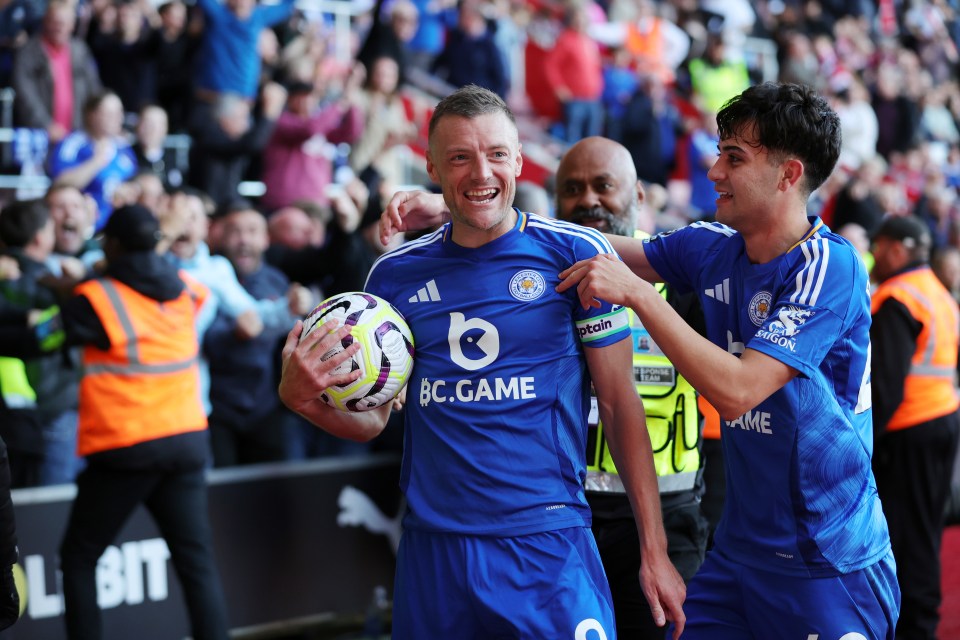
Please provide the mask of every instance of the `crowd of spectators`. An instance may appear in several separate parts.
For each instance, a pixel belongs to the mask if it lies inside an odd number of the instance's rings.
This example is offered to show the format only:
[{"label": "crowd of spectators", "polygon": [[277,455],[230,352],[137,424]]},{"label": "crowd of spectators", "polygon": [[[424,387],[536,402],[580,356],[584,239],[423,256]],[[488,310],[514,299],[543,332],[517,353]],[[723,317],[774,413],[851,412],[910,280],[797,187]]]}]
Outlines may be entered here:
[{"label": "crowd of spectators", "polygon": [[[553,202],[551,172],[564,149],[586,135],[606,135],[626,145],[646,186],[651,231],[711,218],[714,194],[706,173],[716,156],[715,113],[724,102],[754,82],[773,79],[810,84],[827,97],[841,116],[844,141],[840,166],[813,198],[814,213],[869,251],[869,237],[885,216],[915,214],[928,224],[945,266],[960,252],[960,53],[960,4],[953,0],[896,2],[856,0],[377,0],[353,2],[349,33],[338,31],[331,2],[259,4],[253,0],[1,0],[0,5],[0,86],[12,88],[11,150],[5,174],[42,170],[51,183],[43,198],[50,215],[33,238],[4,237],[2,307],[50,307],[69,286],[93,273],[101,256],[95,237],[116,207],[135,202],[151,208],[170,237],[169,259],[212,289],[217,308],[205,320],[206,396],[218,466],[344,452],[283,408],[275,399],[279,338],[322,297],[362,287],[366,271],[384,248],[373,231],[384,201],[422,167],[426,121],[445,87],[477,83],[503,96],[519,116],[527,163],[518,193],[550,216]],[[3,427],[17,486],[69,480],[81,464],[68,454],[76,420],[75,398],[65,399],[80,373],[68,352],[42,363],[60,387],[55,403],[38,383],[34,403],[17,407],[5,396]],[[189,140],[189,154],[169,143],[172,133]]]}]

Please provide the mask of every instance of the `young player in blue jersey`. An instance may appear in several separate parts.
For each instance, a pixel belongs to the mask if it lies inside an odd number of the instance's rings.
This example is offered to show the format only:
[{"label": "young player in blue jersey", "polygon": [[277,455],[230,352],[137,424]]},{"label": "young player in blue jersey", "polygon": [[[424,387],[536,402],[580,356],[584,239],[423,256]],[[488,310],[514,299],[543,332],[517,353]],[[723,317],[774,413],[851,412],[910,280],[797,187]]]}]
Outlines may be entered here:
[{"label": "young player in blue jersey", "polygon": [[[841,146],[839,119],[823,98],[798,85],[766,83],[747,89],[719,112],[720,157],[709,173],[718,193],[716,223],[700,223],[644,241],[611,238],[626,264],[600,255],[563,271],[560,292],[577,291],[584,307],[597,307],[599,299],[632,307],[672,363],[718,410],[723,420],[722,444],[727,465],[727,498],[712,551],[689,586],[684,639],[782,638],[811,639],[894,638],[900,599],[888,533],[871,468],[872,438],[869,341],[870,305],[867,274],[852,246],[806,212],[808,197],[832,172]],[[649,282],[662,281],[698,294],[704,306],[709,340],[687,327]]]},{"label": "young player in blue jersey", "polygon": [[[584,494],[586,429],[591,379],[597,392],[600,414],[637,521],[644,562],[640,578],[656,621],[676,623],[675,638],[683,629],[684,584],[667,557],[650,441],[644,425],[643,407],[633,385],[626,310],[605,304],[584,310],[574,292],[556,293],[560,271],[579,260],[611,252],[609,242],[597,231],[517,211],[511,207],[522,162],[516,122],[503,101],[489,90],[468,85],[439,102],[430,123],[427,170],[441,187],[452,222],[381,257],[369,273],[366,289],[391,301],[409,321],[417,351],[409,385],[401,485],[409,504],[398,556],[392,632],[395,639],[452,638],[616,638],[610,593],[590,527],[590,511]],[[356,374],[332,375],[334,368],[358,349],[355,345],[325,362],[320,357],[347,333],[316,331],[299,343],[299,322],[284,345],[280,396],[288,406],[332,434],[358,440],[374,438],[385,426],[390,407],[354,414],[332,410],[318,399],[324,388],[354,380]]]}]

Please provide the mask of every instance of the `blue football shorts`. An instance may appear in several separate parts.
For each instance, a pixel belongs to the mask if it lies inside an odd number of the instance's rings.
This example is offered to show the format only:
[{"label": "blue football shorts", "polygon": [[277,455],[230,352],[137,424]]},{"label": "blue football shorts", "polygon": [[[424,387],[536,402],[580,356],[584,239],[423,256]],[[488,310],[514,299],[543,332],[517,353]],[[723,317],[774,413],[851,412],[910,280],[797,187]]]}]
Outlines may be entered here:
[{"label": "blue football shorts", "polygon": [[686,619],[682,640],[734,640],[757,639],[800,640],[893,640],[899,612],[900,596],[893,556],[889,554],[873,565],[848,574],[819,578],[787,576],[740,565],[714,551],[707,554],[706,560],[688,586],[684,608]]},{"label": "blue football shorts", "polygon": [[395,585],[392,636],[393,640],[428,640],[433,639],[482,640],[508,639],[543,640],[612,640],[616,637],[611,595],[595,541],[589,528],[575,527],[513,537],[476,536],[404,530],[399,547]]}]

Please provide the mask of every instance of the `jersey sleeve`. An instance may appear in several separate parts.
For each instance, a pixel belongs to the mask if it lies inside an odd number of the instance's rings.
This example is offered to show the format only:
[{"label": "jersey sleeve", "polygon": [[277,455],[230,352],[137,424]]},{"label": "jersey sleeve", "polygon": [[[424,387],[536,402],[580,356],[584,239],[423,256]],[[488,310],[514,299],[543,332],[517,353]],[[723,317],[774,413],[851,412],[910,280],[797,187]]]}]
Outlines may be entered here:
[{"label": "jersey sleeve", "polygon": [[[576,330],[583,347],[601,347],[613,344],[631,335],[628,309],[602,301],[599,308],[595,307],[584,309],[578,300],[574,307],[574,321]],[[604,253],[616,254],[609,242],[602,234],[592,229],[584,228],[584,234],[573,243],[574,253],[573,262],[594,257]]]},{"label": "jersey sleeve", "polygon": [[364,291],[373,295],[380,297],[393,303],[392,297],[392,287],[389,286],[389,278],[384,276],[390,269],[382,265],[382,261],[377,261],[371,268],[368,273],[366,281],[364,285]]},{"label": "jersey sleeve", "polygon": [[771,312],[746,346],[766,354],[796,369],[804,376],[812,376],[830,350],[844,343],[842,338],[848,333],[852,322],[870,308],[866,273],[859,258],[849,246],[822,238],[815,238],[798,246],[796,258],[786,267],[789,271],[783,275],[785,285],[771,304]]},{"label": "jersey sleeve", "polygon": [[[736,233],[722,224],[698,222],[688,226],[656,235],[644,240],[644,252],[649,263],[665,282],[669,284],[680,294],[690,293],[696,289],[696,274],[690,267],[704,263],[702,255],[713,250],[714,245]],[[696,256],[697,260],[690,260],[691,256]]]}]

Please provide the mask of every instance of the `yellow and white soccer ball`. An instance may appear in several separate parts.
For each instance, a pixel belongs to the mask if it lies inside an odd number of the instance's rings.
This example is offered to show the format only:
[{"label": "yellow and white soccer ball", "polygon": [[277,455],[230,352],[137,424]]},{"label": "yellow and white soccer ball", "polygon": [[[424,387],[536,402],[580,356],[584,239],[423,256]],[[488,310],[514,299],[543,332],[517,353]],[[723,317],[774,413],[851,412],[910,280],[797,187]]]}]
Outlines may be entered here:
[{"label": "yellow and white soccer ball", "polygon": [[319,304],[305,320],[301,336],[302,340],[317,327],[332,319],[337,321],[337,328],[348,325],[352,333],[322,356],[326,360],[358,340],[362,348],[354,356],[337,367],[333,372],[338,374],[361,370],[361,375],[357,380],[345,386],[331,386],[319,398],[325,403],[341,411],[355,412],[372,410],[393,400],[405,386],[410,376],[413,364],[414,346],[412,334],[403,316],[386,300],[365,292],[349,292],[330,297]]}]

